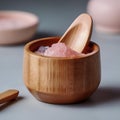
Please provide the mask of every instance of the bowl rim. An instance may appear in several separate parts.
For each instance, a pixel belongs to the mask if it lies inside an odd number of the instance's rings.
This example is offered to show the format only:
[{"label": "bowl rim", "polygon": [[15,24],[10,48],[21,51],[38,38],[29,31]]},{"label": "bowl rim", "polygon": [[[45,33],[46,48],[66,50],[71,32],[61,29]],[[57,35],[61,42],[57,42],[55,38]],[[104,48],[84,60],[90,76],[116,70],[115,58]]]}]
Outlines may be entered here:
[{"label": "bowl rim", "polygon": [[99,51],[100,53],[100,48],[98,44],[92,41],[89,42],[94,45],[94,48],[95,50],[91,52],[86,54],[85,56],[83,55],[84,56],[72,57],[55,57],[51,56],[53,57],[49,56],[39,55],[34,52],[30,50],[30,47],[31,45],[40,41],[54,39],[60,39],[60,36],[52,36],[54,37],[49,37],[41,38],[28,42],[24,47],[24,53],[26,51],[27,52],[31,55],[35,57],[42,58],[57,59],[63,60],[68,59],[66,60],[71,59],[80,59],[89,57],[94,55],[98,53]]},{"label": "bowl rim", "polygon": [[[12,31],[13,31],[25,29],[29,28],[33,26],[37,26],[39,24],[39,20],[38,16],[33,13],[24,11],[21,11],[17,10],[19,11],[15,10],[0,10],[0,18],[2,15],[7,17],[7,15],[9,19],[10,15],[13,15],[10,17],[17,20],[14,15],[18,14],[17,15],[17,16],[22,15],[28,17],[28,19],[31,18],[33,19],[31,23],[28,24],[27,22],[27,24],[22,26],[23,27],[16,27],[18,28],[15,27],[7,29],[0,29],[0,32],[5,31],[5,32],[9,31],[7,32]],[[21,20],[22,22],[22,19]]]}]

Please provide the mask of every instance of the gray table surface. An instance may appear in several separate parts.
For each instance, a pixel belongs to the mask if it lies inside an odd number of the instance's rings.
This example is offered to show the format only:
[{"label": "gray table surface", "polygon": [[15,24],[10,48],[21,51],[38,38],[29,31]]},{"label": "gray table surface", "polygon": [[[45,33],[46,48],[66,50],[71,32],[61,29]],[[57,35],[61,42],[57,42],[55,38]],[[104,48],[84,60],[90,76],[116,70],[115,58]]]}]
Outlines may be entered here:
[{"label": "gray table surface", "polygon": [[[76,119],[83,120],[89,120],[87,119],[94,120],[120,120],[120,54],[120,35],[115,35],[100,33],[93,29],[92,40],[99,44],[101,51],[101,83],[97,91],[86,101],[78,104],[66,105],[58,105],[48,104],[41,102],[37,101],[28,91],[24,85],[23,80],[22,74],[23,56],[23,48],[25,44],[16,45],[12,46],[0,46],[0,90],[1,92],[7,89],[14,88],[19,90],[20,92],[18,100],[12,103],[0,106],[0,120],[39,120],[37,119],[46,120],[78,120]],[[40,20],[40,25],[36,35],[33,39],[50,36],[62,35],[67,28],[78,15],[86,11],[87,0],[58,0],[60,1],[54,0],[41,0],[37,1],[29,0],[13,0],[9,1],[5,0],[0,0],[0,10],[21,10],[30,12],[34,13],[39,16]]]}]

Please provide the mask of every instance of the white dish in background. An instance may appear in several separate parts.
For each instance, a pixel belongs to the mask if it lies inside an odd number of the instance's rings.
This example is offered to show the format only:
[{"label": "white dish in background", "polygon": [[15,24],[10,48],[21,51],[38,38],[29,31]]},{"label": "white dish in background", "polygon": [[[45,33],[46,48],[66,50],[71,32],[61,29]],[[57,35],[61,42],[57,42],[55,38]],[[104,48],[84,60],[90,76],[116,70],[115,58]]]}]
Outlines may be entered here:
[{"label": "white dish in background", "polygon": [[16,44],[24,42],[28,40],[34,35],[36,31],[38,26],[39,20],[37,16],[31,13],[20,11],[0,11],[0,44],[3,45]]}]

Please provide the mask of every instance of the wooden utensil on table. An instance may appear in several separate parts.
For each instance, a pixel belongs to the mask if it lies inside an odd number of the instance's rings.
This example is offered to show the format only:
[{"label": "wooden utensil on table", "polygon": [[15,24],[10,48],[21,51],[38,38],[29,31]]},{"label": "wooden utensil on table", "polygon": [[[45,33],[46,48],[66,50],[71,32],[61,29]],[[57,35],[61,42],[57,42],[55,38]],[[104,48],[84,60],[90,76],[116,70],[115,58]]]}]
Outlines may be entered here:
[{"label": "wooden utensil on table", "polygon": [[11,90],[8,90],[2,93],[0,93],[0,104],[8,102],[12,100],[16,99],[19,93],[19,91],[14,89],[9,89]]}]

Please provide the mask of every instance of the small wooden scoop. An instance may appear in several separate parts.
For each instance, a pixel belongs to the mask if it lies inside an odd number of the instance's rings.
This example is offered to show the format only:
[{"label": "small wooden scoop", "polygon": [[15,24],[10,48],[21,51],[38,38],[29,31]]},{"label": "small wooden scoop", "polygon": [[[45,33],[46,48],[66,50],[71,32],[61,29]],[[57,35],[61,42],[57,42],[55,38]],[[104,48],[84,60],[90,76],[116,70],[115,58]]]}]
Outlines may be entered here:
[{"label": "small wooden scoop", "polygon": [[19,91],[14,89],[9,89],[11,90],[8,90],[2,93],[0,93],[0,104],[2,104],[10,101],[17,98],[17,97],[19,93]]},{"label": "small wooden scoop", "polygon": [[86,46],[90,39],[92,31],[92,26],[93,24],[91,16],[90,16],[87,14],[81,14],[81,15],[77,17],[67,30],[64,34],[59,41],[59,42],[63,42],[69,47],[77,52],[83,52],[83,51],[86,47]]}]

